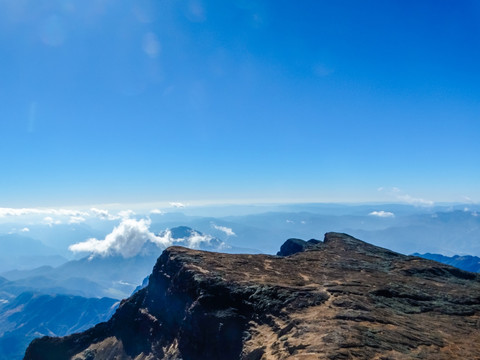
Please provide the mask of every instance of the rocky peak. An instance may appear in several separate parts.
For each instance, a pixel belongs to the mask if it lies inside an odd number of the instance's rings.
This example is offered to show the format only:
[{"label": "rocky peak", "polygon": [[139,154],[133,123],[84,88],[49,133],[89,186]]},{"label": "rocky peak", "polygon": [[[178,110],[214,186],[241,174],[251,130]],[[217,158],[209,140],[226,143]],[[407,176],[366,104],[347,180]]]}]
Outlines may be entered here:
[{"label": "rocky peak", "polygon": [[122,302],[112,319],[83,333],[61,338],[44,338],[33,341],[25,355],[26,360],[59,359],[160,359],[237,359],[260,360],[296,358],[309,359],[469,359],[480,358],[480,280],[478,275],[466,272],[432,261],[406,256],[368,244],[345,234],[327,233],[323,242],[291,239],[287,243],[304,249],[290,256],[236,255],[197,251],[179,247],[171,247],[164,251],[156,263],[147,286]]}]

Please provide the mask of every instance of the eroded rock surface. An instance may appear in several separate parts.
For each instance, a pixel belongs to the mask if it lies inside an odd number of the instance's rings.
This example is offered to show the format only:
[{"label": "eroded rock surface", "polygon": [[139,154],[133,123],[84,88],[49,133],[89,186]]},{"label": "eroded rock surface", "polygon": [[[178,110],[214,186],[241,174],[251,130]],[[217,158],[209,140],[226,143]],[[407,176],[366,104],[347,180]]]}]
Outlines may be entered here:
[{"label": "eroded rock surface", "polygon": [[26,360],[57,359],[89,360],[94,359],[242,359],[248,360],[273,359],[480,359],[480,276],[432,261],[403,255],[368,244],[344,234],[327,233],[323,242],[309,245],[302,251],[287,257],[260,255],[234,255],[196,251],[178,247],[167,248],[157,261],[148,285],[123,302],[111,320],[82,333],[60,338],[45,337],[32,342],[25,355]]}]

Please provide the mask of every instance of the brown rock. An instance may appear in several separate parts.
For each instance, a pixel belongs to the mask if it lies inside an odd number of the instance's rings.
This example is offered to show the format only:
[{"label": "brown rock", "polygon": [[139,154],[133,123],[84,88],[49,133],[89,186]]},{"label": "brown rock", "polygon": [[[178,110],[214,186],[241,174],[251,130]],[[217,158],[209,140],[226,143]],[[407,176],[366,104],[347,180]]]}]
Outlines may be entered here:
[{"label": "brown rock", "polygon": [[257,255],[233,255],[196,251],[178,247],[168,248],[159,258],[151,276],[149,285],[123,302],[111,320],[82,333],[60,338],[41,338],[32,342],[26,352],[25,360],[58,359],[246,359],[250,360],[271,359],[480,359],[480,276],[429,260],[403,255],[368,244],[344,234],[327,233],[324,241],[288,257]]}]

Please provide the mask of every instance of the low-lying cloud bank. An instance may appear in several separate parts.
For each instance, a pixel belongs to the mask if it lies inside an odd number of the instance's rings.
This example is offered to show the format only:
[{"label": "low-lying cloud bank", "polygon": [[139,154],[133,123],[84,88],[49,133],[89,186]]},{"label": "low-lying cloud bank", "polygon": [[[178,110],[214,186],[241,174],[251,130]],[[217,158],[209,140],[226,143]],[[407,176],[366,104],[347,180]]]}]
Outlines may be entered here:
[{"label": "low-lying cloud bank", "polygon": [[89,214],[84,211],[73,210],[67,209],[52,209],[30,208],[0,208],[0,217],[9,217],[31,215],[44,215],[67,216],[88,216]]},{"label": "low-lying cloud bank", "polygon": [[149,242],[154,244],[159,248],[163,249],[169,246],[176,245],[184,246],[195,249],[209,245],[213,237],[209,235],[204,235],[194,231],[191,232],[188,237],[178,238],[174,238],[171,231],[167,230],[158,236],[149,230],[151,219],[140,219],[124,218],[119,225],[114,228],[112,232],[102,239],[91,238],[83,242],[79,242],[68,247],[71,252],[86,252],[95,255],[105,256],[120,255],[126,258],[136,256],[144,250],[144,246]]},{"label": "low-lying cloud bank", "polygon": [[0,207],[0,218],[11,218],[28,217],[30,223],[40,223],[50,226],[62,224],[79,224],[85,222],[90,219],[96,219],[110,221],[119,220],[132,217],[135,213],[131,210],[126,210],[120,211],[116,214],[111,213],[105,209],[92,208],[89,210],[81,210],[45,208],[4,208]]},{"label": "low-lying cloud bank", "polygon": [[390,218],[395,217],[395,214],[391,212],[380,210],[382,211],[374,211],[368,214],[371,216],[375,216],[385,218]]}]

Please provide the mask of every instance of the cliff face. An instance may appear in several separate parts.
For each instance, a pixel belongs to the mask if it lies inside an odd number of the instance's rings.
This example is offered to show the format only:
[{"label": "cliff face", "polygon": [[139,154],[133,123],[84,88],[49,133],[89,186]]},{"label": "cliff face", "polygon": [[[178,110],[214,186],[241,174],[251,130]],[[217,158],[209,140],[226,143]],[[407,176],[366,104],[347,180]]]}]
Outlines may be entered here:
[{"label": "cliff face", "polygon": [[157,261],[147,287],[122,302],[112,319],[80,334],[59,338],[46,337],[33,341],[27,350],[25,359],[185,359],[243,359],[247,360],[296,358],[301,359],[480,359],[480,276],[428,260],[402,255],[370,245],[344,234],[327,233],[323,242],[300,247],[299,252],[287,257],[260,255],[233,255],[196,251],[178,247],[167,248]]}]

